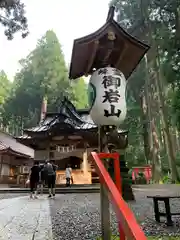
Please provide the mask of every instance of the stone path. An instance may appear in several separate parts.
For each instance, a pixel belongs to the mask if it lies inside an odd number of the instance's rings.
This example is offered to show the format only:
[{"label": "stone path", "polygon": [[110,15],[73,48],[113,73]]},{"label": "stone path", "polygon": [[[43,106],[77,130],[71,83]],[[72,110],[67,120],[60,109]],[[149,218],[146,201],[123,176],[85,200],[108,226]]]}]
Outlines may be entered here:
[{"label": "stone path", "polygon": [[51,215],[50,213],[49,202],[47,197],[42,198],[37,200],[31,200],[26,196],[24,197],[15,198],[9,199],[4,199],[0,201],[0,240],[44,240],[42,239],[53,240],[52,233]]}]

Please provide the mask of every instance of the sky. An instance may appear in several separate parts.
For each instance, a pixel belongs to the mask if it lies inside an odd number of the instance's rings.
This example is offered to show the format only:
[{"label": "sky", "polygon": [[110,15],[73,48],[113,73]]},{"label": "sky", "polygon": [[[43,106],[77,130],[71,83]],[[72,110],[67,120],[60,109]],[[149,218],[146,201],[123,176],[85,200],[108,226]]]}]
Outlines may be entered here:
[{"label": "sky", "polygon": [[62,46],[62,49],[64,53],[66,62],[68,64],[70,64],[73,41],[75,39],[89,34],[95,31],[99,28],[105,23],[108,11],[109,0],[38,0],[24,0],[26,7],[26,15],[28,19],[28,22],[30,34],[24,39],[22,39],[20,34],[15,34],[13,41],[8,41],[6,37],[4,36],[3,27],[0,27],[0,36],[1,40],[0,47],[0,69],[4,70],[8,76],[10,80],[13,80],[13,77],[18,70],[20,69],[19,60],[26,57],[36,46],[37,41],[49,29],[54,30]]}]

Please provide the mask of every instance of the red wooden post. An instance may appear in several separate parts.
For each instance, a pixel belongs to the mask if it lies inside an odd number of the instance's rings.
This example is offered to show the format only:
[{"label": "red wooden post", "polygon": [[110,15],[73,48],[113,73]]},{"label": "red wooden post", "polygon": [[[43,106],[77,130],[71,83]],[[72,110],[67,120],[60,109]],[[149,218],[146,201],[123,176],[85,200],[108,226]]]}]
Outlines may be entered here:
[{"label": "red wooden post", "polygon": [[136,176],[133,168],[132,173],[132,180],[135,181],[136,180]]},{"label": "red wooden post", "polygon": [[[118,189],[121,195],[122,195],[122,179],[120,173],[120,164],[119,159],[120,161],[120,156],[117,152],[115,156],[114,154],[114,164],[115,178],[115,182]],[[119,231],[120,237],[121,240],[125,240],[125,238],[126,238],[122,227],[120,222],[118,222]]]},{"label": "red wooden post", "polygon": [[149,170],[146,166],[144,169],[144,174],[146,179],[147,185],[149,182]]},{"label": "red wooden post", "polygon": [[[113,155],[109,154],[98,154],[95,152],[90,153],[92,154],[98,173],[100,177],[101,184],[105,185],[110,195],[113,202],[113,207],[114,205],[116,213],[118,220],[118,222],[121,223],[121,226],[126,234],[127,239],[138,240],[147,240],[147,239],[141,228],[138,224],[132,212],[129,208],[125,201],[123,199],[119,191],[112,180],[100,158],[100,157],[107,158],[113,158]],[[122,240],[123,239],[124,240],[126,238],[123,238],[121,229],[119,228],[121,239]]]},{"label": "red wooden post", "polygon": [[114,165],[115,181],[116,185],[122,196],[122,180],[120,174],[120,165],[119,161],[120,155],[118,153],[114,153]]},{"label": "red wooden post", "polygon": [[[120,155],[117,153],[99,153],[98,155],[100,159],[105,158],[113,158],[114,160],[114,168],[115,182],[116,186],[122,196],[122,180],[120,174],[120,165],[119,161]],[[121,240],[125,240],[126,239],[125,236],[123,229],[120,222],[118,222],[119,231],[120,237]]]}]

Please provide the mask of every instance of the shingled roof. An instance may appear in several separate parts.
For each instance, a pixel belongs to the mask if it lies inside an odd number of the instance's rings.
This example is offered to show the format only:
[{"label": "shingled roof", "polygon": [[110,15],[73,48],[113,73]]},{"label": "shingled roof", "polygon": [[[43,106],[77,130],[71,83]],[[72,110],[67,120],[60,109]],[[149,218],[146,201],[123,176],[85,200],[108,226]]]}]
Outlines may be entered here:
[{"label": "shingled roof", "polygon": [[29,129],[25,129],[24,132],[27,134],[31,132],[44,132],[48,131],[54,126],[57,124],[64,126],[66,126],[66,129],[71,128],[74,130],[86,130],[90,129],[97,128],[97,127],[92,120],[88,112],[88,110],[82,110],[78,111],[70,101],[65,97],[63,101],[62,101],[58,112],[54,113],[48,113],[46,114],[46,118],[37,126]]},{"label": "shingled roof", "polygon": [[9,147],[1,142],[0,143],[0,151],[7,150],[8,148]]},{"label": "shingled roof", "polygon": [[[52,135],[50,136],[65,134],[77,134],[80,132],[78,131],[86,133],[84,132],[90,131],[97,132],[98,128],[98,127],[93,121],[89,113],[89,109],[85,109],[77,110],[73,104],[65,97],[63,101],[62,101],[58,112],[55,112],[47,113],[45,118],[38,126],[24,130],[24,134],[22,136],[18,136],[17,139],[20,141],[31,141],[35,138],[39,136],[39,137],[46,136]],[[118,132],[120,134],[125,134],[129,131],[119,129]],[[55,128],[55,131],[52,130]]]},{"label": "shingled roof", "polygon": [[16,155],[23,156],[29,158],[34,158],[34,150],[31,148],[24,145],[20,143],[12,136],[7,133],[0,131],[0,153],[5,152],[9,152]]},{"label": "shingled roof", "polygon": [[131,74],[137,66],[141,60],[148,50],[149,46],[131,35],[124,29],[113,19],[114,15],[114,7],[112,6],[109,11],[107,19],[105,24],[95,32],[83,37],[74,40],[69,75],[69,79],[75,79],[80,77],[84,75],[88,75],[92,74],[94,70],[104,67],[109,66],[114,67],[122,71],[127,80]]}]

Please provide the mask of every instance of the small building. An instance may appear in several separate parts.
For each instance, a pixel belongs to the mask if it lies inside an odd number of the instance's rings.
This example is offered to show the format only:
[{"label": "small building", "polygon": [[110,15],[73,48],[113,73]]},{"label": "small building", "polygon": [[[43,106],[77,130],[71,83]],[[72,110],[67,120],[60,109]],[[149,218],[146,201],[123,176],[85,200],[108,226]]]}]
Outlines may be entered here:
[{"label": "small building", "polygon": [[14,137],[7,133],[0,131],[0,182],[1,186],[3,185],[7,186],[16,185],[24,185],[24,183],[29,173],[30,167],[32,166],[34,157],[34,150],[18,142]]},{"label": "small building", "polygon": [[[58,112],[52,113],[47,113],[43,121],[37,126],[30,129],[25,129],[23,136],[18,137],[18,141],[34,149],[35,153],[34,158],[35,160],[44,161],[48,159],[56,160],[55,161],[58,166],[57,177],[57,184],[65,184],[65,169],[67,164],[70,164],[73,170],[73,178],[75,184],[89,184],[99,182],[99,178],[95,171],[94,167],[89,157],[90,153],[98,149],[98,128],[93,122],[89,114],[89,110],[77,110],[71,102],[65,97],[62,102]],[[121,141],[121,146],[122,150],[126,148],[127,142],[127,131],[120,131]]]}]

